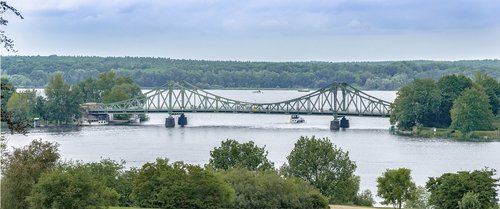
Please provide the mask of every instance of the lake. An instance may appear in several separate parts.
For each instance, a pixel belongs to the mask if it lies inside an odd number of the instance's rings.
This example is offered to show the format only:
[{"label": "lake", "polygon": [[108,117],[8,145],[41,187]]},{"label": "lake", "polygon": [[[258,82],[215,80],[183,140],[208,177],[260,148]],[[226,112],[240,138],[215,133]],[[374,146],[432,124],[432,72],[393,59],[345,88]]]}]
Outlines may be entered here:
[{"label": "lake", "polygon": [[[69,130],[35,129],[27,136],[17,135],[9,136],[8,146],[20,147],[26,145],[33,139],[40,139],[54,141],[60,144],[61,158],[68,160],[98,161],[103,158],[126,161],[129,167],[136,167],[160,157],[166,157],[172,160],[202,165],[208,163],[210,150],[219,145],[223,139],[236,139],[241,142],[253,141],[260,146],[265,146],[269,153],[268,157],[277,167],[282,166],[299,136],[328,137],[336,145],[349,152],[350,157],[357,165],[356,175],[361,176],[361,190],[369,189],[376,194],[376,178],[389,168],[406,167],[412,169],[412,176],[418,185],[424,185],[429,176],[439,176],[444,173],[465,170],[481,169],[487,167],[500,170],[500,142],[477,143],[471,142],[457,142],[445,139],[432,139],[414,138],[391,135],[388,131],[389,125],[389,118],[349,117],[351,128],[343,131],[329,131],[330,116],[319,116],[301,115],[307,122],[300,124],[290,124],[290,115],[232,114],[187,113],[188,127],[165,128],[163,123],[168,114],[149,114],[150,120],[139,126],[109,126],[77,127]],[[253,102],[274,102],[298,97],[308,93],[287,90],[264,90],[260,95],[248,90],[210,90],[215,94],[234,99]],[[368,91],[368,94],[393,102],[396,92]]]}]

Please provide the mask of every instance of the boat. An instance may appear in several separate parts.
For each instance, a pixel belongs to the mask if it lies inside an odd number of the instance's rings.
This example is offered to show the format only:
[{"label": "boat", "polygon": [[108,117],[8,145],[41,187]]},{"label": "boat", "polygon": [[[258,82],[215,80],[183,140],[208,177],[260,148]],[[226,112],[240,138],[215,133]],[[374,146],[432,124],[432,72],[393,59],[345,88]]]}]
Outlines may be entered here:
[{"label": "boat", "polygon": [[109,124],[108,120],[109,120],[108,116],[105,114],[101,115],[86,115],[86,116],[82,118],[81,125],[86,126],[92,126],[107,125]]},{"label": "boat", "polygon": [[290,123],[304,123],[305,121],[304,119],[297,114],[293,114],[292,116],[291,114]]},{"label": "boat", "polygon": [[253,93],[263,93],[260,89],[258,90],[251,92]]},{"label": "boat", "polygon": [[140,119],[139,115],[136,114],[132,115],[129,119],[129,124],[132,125],[139,125],[140,123]]},{"label": "boat", "polygon": [[308,89],[298,89],[298,92],[310,92],[310,90]]},{"label": "boat", "polygon": [[81,124],[81,125],[86,126],[92,126],[105,125],[109,124],[109,122],[105,120],[93,119],[84,119]]}]

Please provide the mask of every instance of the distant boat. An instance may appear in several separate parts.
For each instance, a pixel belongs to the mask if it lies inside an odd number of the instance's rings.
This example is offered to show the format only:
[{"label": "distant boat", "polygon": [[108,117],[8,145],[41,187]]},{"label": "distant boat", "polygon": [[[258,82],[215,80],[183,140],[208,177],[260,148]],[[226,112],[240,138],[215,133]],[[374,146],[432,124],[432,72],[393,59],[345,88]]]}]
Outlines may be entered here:
[{"label": "distant boat", "polygon": [[137,114],[133,114],[135,115],[131,115],[133,116],[129,118],[129,124],[132,125],[139,125],[140,123],[140,118]]},{"label": "distant boat", "polygon": [[251,92],[253,93],[263,93],[260,89],[258,90]]},{"label": "distant boat", "polygon": [[306,88],[307,89],[299,89],[298,92],[309,92],[310,90]]},{"label": "distant boat", "polygon": [[291,115],[290,123],[304,123],[305,121],[304,119],[297,114],[292,114],[294,115]]}]

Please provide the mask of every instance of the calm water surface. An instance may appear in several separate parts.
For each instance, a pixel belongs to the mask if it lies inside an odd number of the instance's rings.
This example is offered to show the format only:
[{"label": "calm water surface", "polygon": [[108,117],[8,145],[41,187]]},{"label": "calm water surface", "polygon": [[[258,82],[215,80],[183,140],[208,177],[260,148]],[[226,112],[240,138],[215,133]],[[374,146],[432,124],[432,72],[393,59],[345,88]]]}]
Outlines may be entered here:
[{"label": "calm water surface", "polygon": [[[128,166],[137,167],[148,161],[153,161],[158,157],[167,157],[173,161],[183,161],[188,163],[207,164],[210,150],[219,145],[222,140],[229,138],[244,142],[252,140],[260,146],[265,146],[269,153],[269,158],[277,167],[282,166],[299,136],[329,137],[336,145],[349,152],[350,156],[357,164],[356,174],[361,177],[361,189],[369,189],[376,193],[376,178],[389,168],[407,167],[411,169],[414,180],[420,185],[424,185],[428,177],[441,175],[442,173],[476,169],[488,167],[500,170],[500,142],[482,143],[458,142],[442,139],[424,139],[395,136],[388,133],[389,122],[388,118],[372,118],[350,117],[351,129],[334,132],[329,130],[329,121],[333,118],[326,116],[303,116],[307,122],[303,124],[290,124],[288,115],[221,114],[201,114],[187,114],[189,125],[183,128],[164,128],[163,124],[166,114],[150,114],[150,120],[139,126],[111,126],[79,127],[72,130],[56,131],[44,129],[33,130],[28,136],[15,135],[9,137],[9,145],[16,147],[24,146],[34,139],[43,139],[60,143],[60,152],[63,159],[72,160],[97,161],[103,158],[126,161]],[[294,98],[306,94],[296,91],[268,90],[261,94],[256,94],[242,90],[212,90],[213,93],[235,99],[256,102],[271,102]],[[372,91],[368,94],[393,102],[396,92],[384,92]]]}]

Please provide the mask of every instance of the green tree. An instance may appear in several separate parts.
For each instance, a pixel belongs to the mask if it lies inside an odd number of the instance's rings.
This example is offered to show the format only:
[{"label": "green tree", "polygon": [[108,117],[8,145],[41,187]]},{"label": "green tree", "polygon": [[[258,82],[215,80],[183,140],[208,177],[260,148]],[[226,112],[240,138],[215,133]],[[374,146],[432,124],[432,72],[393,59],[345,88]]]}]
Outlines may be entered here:
[{"label": "green tree", "polygon": [[473,83],[471,79],[468,78],[463,75],[448,75],[443,77],[436,83],[440,91],[442,100],[440,105],[437,119],[440,127],[449,127],[451,123],[451,118],[450,111],[453,105],[453,103],[460,95],[465,89],[472,87]]},{"label": "green tree", "polygon": [[12,95],[16,93],[16,89],[14,85],[5,77],[1,77],[0,86],[1,84],[1,103],[0,114],[1,122],[5,122],[8,126],[9,130],[13,133],[17,133],[26,134],[30,125],[29,121],[27,119],[25,112],[13,112],[9,111],[7,106],[8,102],[12,96]]},{"label": "green tree", "polygon": [[22,148],[14,149],[12,153],[6,153],[3,161],[2,162],[2,174],[1,189],[2,193],[1,198],[1,208],[18,209],[24,209],[29,208],[25,198],[30,194],[33,187],[38,181],[42,173],[49,171],[55,167],[56,162],[59,158],[58,148],[58,144],[49,142],[43,142],[40,140],[34,140],[28,145]]},{"label": "green tree", "polygon": [[49,120],[56,121],[58,126],[62,122],[66,123],[70,122],[74,119],[79,118],[81,115],[80,107],[82,95],[80,90],[78,86],[74,86],[72,87],[63,80],[63,73],[55,73],[51,78],[48,84],[45,89],[45,93],[47,97],[47,109],[49,113]]},{"label": "green tree", "polygon": [[7,123],[12,135],[16,130],[26,130],[31,127],[30,122],[33,115],[33,111],[35,104],[35,100],[36,96],[35,91],[22,91],[24,92],[16,93],[12,94],[6,106],[9,119]]},{"label": "green tree", "polygon": [[270,170],[274,169],[274,163],[273,163],[267,159],[268,152],[265,149],[265,147],[259,147],[252,141],[245,143],[240,143],[233,139],[228,139],[222,142],[220,147],[216,147],[210,153],[209,166],[210,166],[217,170],[221,169],[226,170],[230,168],[244,168],[255,171],[256,170]]},{"label": "green tree", "polygon": [[483,87],[484,90],[489,99],[489,102],[492,108],[492,111],[494,115],[498,115],[500,111],[500,83],[496,80],[493,78],[485,74],[477,73],[475,76],[475,83]]},{"label": "green tree", "polygon": [[360,206],[364,206],[373,207],[373,205],[375,202],[373,198],[373,195],[371,191],[369,190],[365,190],[362,192],[358,193],[354,201],[353,202],[354,205]]},{"label": "green tree", "polygon": [[477,130],[494,130],[493,121],[493,114],[491,110],[491,106],[489,103],[488,97],[482,88],[469,88],[464,91],[455,101],[451,110],[451,115],[452,121],[451,128],[459,130],[464,134]]},{"label": "green tree", "polygon": [[436,125],[438,108],[441,102],[441,97],[439,89],[438,89],[435,81],[431,79],[415,79],[413,82],[405,86],[401,87],[394,102],[391,106],[392,112],[390,119],[391,124],[397,124],[398,127],[404,129],[409,129],[416,125],[421,125],[431,127]]},{"label": "green tree", "polygon": [[463,196],[461,200],[458,204],[459,205],[459,209],[481,209],[481,204],[479,201],[479,195],[472,192],[468,192]]},{"label": "green tree", "polygon": [[118,201],[119,195],[116,191],[104,185],[104,184],[94,177],[95,174],[91,173],[91,170],[77,164],[78,165],[65,165],[43,174],[38,182],[33,188],[30,195],[27,199],[31,208],[36,209],[65,209],[69,208],[80,209],[87,209],[91,208],[96,209],[102,209],[107,208],[112,205],[117,205]]},{"label": "green tree", "polygon": [[274,171],[250,171],[244,168],[233,168],[231,169],[222,171],[223,178],[234,188],[236,195],[235,201],[228,205],[227,208],[250,209],[273,209],[277,208],[288,209],[324,209],[328,208],[328,200],[315,188],[303,180],[295,178],[284,178],[280,176]]},{"label": "green tree", "polygon": [[351,161],[349,157],[349,153],[344,151],[331,143],[328,138],[316,139],[314,136],[310,138],[301,136],[295,144],[294,148],[287,158],[288,164],[283,165],[281,169],[284,174],[288,176],[292,176],[300,178],[310,183],[314,186],[319,189],[321,193],[329,198],[329,202],[333,204],[344,204],[353,202],[359,189],[359,177],[355,176],[354,173],[356,166],[355,162]]},{"label": "green tree", "polygon": [[446,173],[437,178],[431,177],[425,186],[430,193],[429,203],[437,209],[459,208],[459,203],[467,193],[471,192],[475,194],[480,203],[479,208],[484,209],[493,208],[497,206],[498,199],[496,187],[497,187],[499,179],[494,178],[495,174],[495,170],[488,169],[469,171],[462,171],[455,173]]},{"label": "green tree", "polygon": [[216,209],[228,204],[234,200],[234,190],[219,176],[213,171],[193,165],[189,165],[179,162],[169,164],[168,160],[158,159],[153,163],[147,163],[139,170],[139,174],[134,182],[134,188],[132,192],[131,197],[138,206],[169,209],[172,208],[199,208]]},{"label": "green tree", "polygon": [[405,208],[422,209],[428,209],[430,208],[429,203],[429,199],[430,193],[426,191],[425,187],[421,186],[418,186],[416,190],[416,199],[406,201],[405,206]]},{"label": "green tree", "polygon": [[417,198],[416,193],[416,186],[411,177],[411,170],[406,168],[400,168],[398,169],[387,169],[383,174],[383,175],[377,178],[377,189],[378,187],[377,195],[383,198],[384,200],[381,204],[391,204],[395,208],[401,209],[404,203],[410,200],[414,201]]}]

